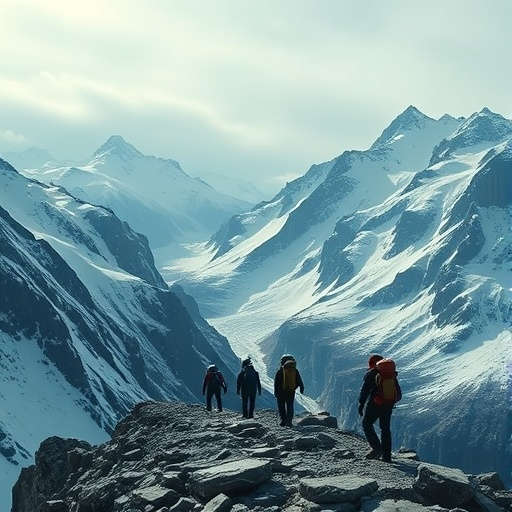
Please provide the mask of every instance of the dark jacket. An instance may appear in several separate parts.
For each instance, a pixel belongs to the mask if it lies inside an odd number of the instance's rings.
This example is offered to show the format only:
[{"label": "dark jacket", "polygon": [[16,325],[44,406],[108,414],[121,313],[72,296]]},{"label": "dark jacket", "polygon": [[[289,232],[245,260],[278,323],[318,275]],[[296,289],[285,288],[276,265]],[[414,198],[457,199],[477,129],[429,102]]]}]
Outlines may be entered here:
[{"label": "dark jacket", "polygon": [[249,393],[247,394],[258,392],[261,396],[261,384],[259,374],[252,365],[250,365],[243,369],[239,374],[237,378],[237,394],[244,393]]},{"label": "dark jacket", "polygon": [[[278,396],[281,392],[285,391],[286,393],[290,391],[282,389],[283,381],[283,368],[281,367],[277,372],[274,379],[274,396]],[[304,384],[301,377],[300,372],[295,368],[296,374],[296,385],[295,389],[299,388],[302,395],[304,392]],[[292,391],[293,394],[296,391]]]},{"label": "dark jacket", "polygon": [[368,399],[372,401],[377,391],[377,386],[375,378],[379,371],[375,368],[372,368],[367,370],[363,378],[363,383],[360,392],[358,400],[360,405],[364,406]]},{"label": "dark jacket", "polygon": [[217,377],[218,376],[219,383],[221,388],[223,388],[224,392],[227,392],[227,384],[221,372],[219,371],[207,371],[203,380],[202,393],[204,395],[206,389],[211,385],[212,379],[216,373]]}]

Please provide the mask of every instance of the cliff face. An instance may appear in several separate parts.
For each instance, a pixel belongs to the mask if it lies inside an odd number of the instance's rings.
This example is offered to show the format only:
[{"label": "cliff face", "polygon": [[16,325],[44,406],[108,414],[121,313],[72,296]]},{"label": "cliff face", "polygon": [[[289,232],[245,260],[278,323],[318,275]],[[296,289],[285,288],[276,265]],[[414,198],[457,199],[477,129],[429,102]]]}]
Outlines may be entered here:
[{"label": "cliff face", "polygon": [[179,403],[145,402],[137,405],[128,416],[117,425],[109,442],[95,447],[75,439],[49,438],[42,443],[36,455],[36,465],[23,469],[13,489],[13,512],[61,512],[206,511],[310,511],[333,510],[372,512],[378,510],[439,512],[453,510],[474,512],[512,510],[512,491],[505,491],[498,474],[468,475],[458,470],[420,462],[415,452],[402,448],[394,452],[392,463],[366,459],[367,443],[357,434],[338,430],[336,419],[325,413],[315,415],[307,414],[297,418],[292,428],[279,427],[276,410],[257,410],[254,419],[242,419],[240,413],[228,410],[221,413],[207,413],[202,406]]}]

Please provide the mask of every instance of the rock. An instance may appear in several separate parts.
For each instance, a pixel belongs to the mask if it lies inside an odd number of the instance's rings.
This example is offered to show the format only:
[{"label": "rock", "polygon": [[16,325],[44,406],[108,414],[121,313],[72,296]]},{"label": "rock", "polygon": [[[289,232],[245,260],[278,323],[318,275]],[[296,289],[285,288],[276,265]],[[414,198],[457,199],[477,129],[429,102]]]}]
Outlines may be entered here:
[{"label": "rock", "polygon": [[320,426],[333,428],[337,428],[337,418],[329,415],[329,413],[324,412],[322,413],[314,414],[310,414],[297,420],[296,426],[300,426],[316,425]]},{"label": "rock", "polygon": [[318,437],[314,436],[301,436],[295,440],[295,448],[298,450],[311,450],[317,448],[322,444]]},{"label": "rock", "polygon": [[484,485],[489,487],[495,490],[504,490],[505,488],[503,482],[499,476],[496,472],[492,472],[484,474],[478,475],[475,478],[480,485]]},{"label": "rock", "polygon": [[223,464],[210,468],[199,470],[192,473],[187,484],[191,490],[193,494],[205,499],[209,499],[215,496],[221,492],[226,493],[234,491],[238,491],[248,490],[257,486],[271,478],[271,462],[268,460],[260,460],[251,458]]},{"label": "rock", "polygon": [[352,502],[360,498],[365,495],[370,495],[377,490],[378,486],[376,480],[362,478],[350,475],[343,475],[345,476],[317,478],[305,478],[300,481],[299,492],[305,498],[315,503],[335,503]]},{"label": "rock", "polygon": [[274,458],[278,456],[280,452],[279,448],[275,447],[267,447],[263,448],[252,449],[250,454],[252,457],[265,458]]},{"label": "rock", "polygon": [[181,497],[176,504],[169,508],[169,512],[189,512],[194,510],[198,505],[196,501],[190,498],[186,497]]},{"label": "rock", "polygon": [[226,495],[221,493],[207,503],[206,504],[202,512],[229,512],[231,505],[231,499]]},{"label": "rock", "polygon": [[419,465],[416,479],[413,486],[414,490],[419,494],[423,496],[433,504],[437,504],[449,508],[454,508],[469,502],[473,496],[468,477],[461,470],[423,463]]},{"label": "rock", "polygon": [[442,512],[442,510],[438,507],[426,507],[420,504],[405,500],[394,500],[388,499],[383,501],[373,500],[366,501],[361,509],[361,512],[435,512],[433,511]]},{"label": "rock", "polygon": [[42,443],[36,455],[35,465],[23,469],[13,489],[13,512],[201,512],[400,512],[447,512],[494,512],[512,509],[512,492],[505,489],[499,477],[492,473],[468,476],[459,471],[416,461],[412,450],[401,449],[393,455],[394,464],[364,459],[369,446],[359,435],[318,423],[316,419],[328,418],[328,414],[316,415],[314,424],[301,424],[301,417],[293,429],[279,427],[276,423],[276,410],[257,410],[254,419],[240,421],[238,411],[225,410],[213,418],[198,404],[146,402],[138,405],[116,428],[110,441],[96,447],[73,439],[49,438]]}]

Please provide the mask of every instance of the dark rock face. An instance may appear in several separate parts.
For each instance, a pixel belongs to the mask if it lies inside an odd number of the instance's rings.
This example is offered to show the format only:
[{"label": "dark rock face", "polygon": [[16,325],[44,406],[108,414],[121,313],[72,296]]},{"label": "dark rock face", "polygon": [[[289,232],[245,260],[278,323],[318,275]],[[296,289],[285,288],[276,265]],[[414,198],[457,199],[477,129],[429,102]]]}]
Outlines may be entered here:
[{"label": "dark rock face", "polygon": [[419,290],[424,274],[424,270],[417,266],[412,266],[403,272],[397,273],[392,283],[384,287],[361,301],[362,307],[375,307],[380,305],[398,303],[405,300],[408,295]]},{"label": "dark rock face", "polygon": [[324,243],[322,251],[319,270],[320,274],[319,281],[325,286],[335,281],[339,285],[350,280],[354,274],[354,266],[343,251],[354,239],[357,230],[352,226],[351,218],[343,218],[337,224],[334,232]]},{"label": "dark rock face", "polygon": [[257,510],[263,512],[340,510],[353,512],[382,510],[448,512],[448,509],[471,512],[509,510],[512,505],[512,493],[506,490],[495,473],[473,476],[445,467],[421,463],[408,449],[395,452],[393,463],[364,459],[368,443],[356,435],[338,430],[335,422],[326,422],[327,413],[297,417],[293,428],[277,427],[277,411],[257,409],[255,419],[247,420],[229,409],[221,413],[207,413],[202,407],[180,403],[140,403],[116,428],[110,442],[94,447],[73,439],[49,438],[40,445],[34,466],[23,469],[13,489],[13,512],[36,512],[59,511],[74,512],[193,511],[238,511]]},{"label": "dark rock face", "polygon": [[115,256],[119,267],[132,274],[140,277],[149,283],[161,287],[166,287],[165,282],[154,266],[154,260],[147,240],[145,236],[138,234],[131,230],[127,223],[122,221],[112,214],[107,216],[101,209],[95,209],[87,213],[85,217],[102,237],[111,253]]},{"label": "dark rock face", "polygon": [[413,244],[421,239],[432,225],[436,215],[435,209],[431,209],[417,210],[418,211],[408,210],[404,211],[397,222],[392,235],[392,245],[384,256],[386,258],[391,258],[398,255]]}]

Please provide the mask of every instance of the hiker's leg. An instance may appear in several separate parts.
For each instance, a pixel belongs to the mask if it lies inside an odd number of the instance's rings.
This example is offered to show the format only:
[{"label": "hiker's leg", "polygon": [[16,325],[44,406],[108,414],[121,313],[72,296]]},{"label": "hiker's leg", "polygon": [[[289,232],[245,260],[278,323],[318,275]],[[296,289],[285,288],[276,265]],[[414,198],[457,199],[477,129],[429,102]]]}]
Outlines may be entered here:
[{"label": "hiker's leg", "polygon": [[222,397],[220,387],[219,389],[215,391],[216,401],[217,401],[218,411],[222,411]]},{"label": "hiker's leg", "polygon": [[375,431],[374,426],[375,421],[379,418],[379,407],[370,400],[366,407],[364,416],[362,422],[362,427],[368,442],[371,448],[376,450],[381,449],[381,443]]},{"label": "hiker's leg", "polygon": [[211,411],[212,405],[212,400],[213,392],[212,390],[208,388],[206,394],[206,409],[209,411]]},{"label": "hiker's leg", "polygon": [[248,415],[248,395],[246,392],[242,391],[242,413],[244,417],[247,417]]},{"label": "hiker's leg", "polygon": [[286,423],[286,407],[285,398],[284,398],[281,393],[277,398],[277,402],[279,414],[281,422],[281,424],[283,427]]},{"label": "hiker's leg", "polygon": [[393,408],[393,405],[385,405],[381,406],[380,405],[381,411],[379,418],[379,425],[381,432],[381,442],[383,453],[383,459],[389,460],[391,459],[392,443],[391,430],[390,426],[391,422],[391,416]]},{"label": "hiker's leg", "polygon": [[247,412],[248,412],[248,417],[251,418],[253,417],[254,413],[255,404],[256,392],[255,390],[251,390],[248,394],[248,404],[249,404]]},{"label": "hiker's leg", "polygon": [[286,420],[287,425],[291,425],[294,415],[294,405],[295,393],[293,393],[287,397],[286,402],[287,411]]}]

